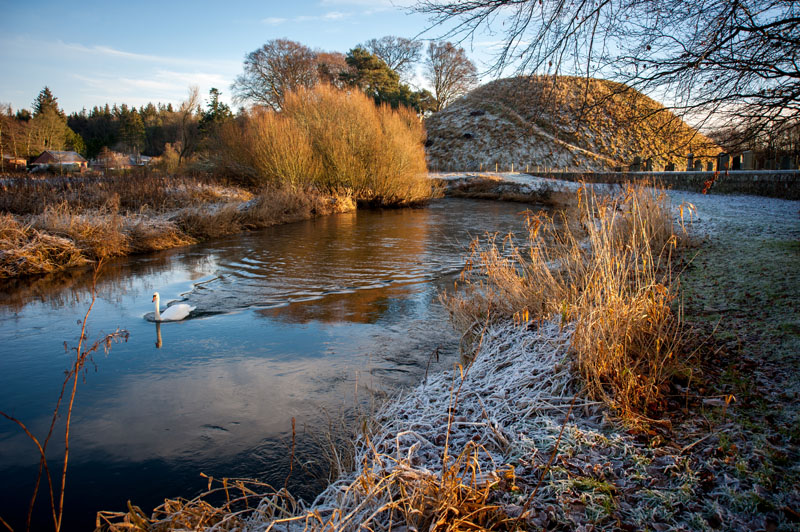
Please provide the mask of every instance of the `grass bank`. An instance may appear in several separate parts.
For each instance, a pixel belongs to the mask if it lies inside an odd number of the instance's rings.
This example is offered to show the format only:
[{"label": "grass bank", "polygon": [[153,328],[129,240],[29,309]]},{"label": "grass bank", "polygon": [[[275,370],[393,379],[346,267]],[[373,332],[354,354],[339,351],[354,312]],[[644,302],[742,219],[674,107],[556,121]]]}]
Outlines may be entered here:
[{"label": "grass bank", "polygon": [[353,209],[355,204],[351,197],[322,193],[312,187],[290,188],[265,185],[245,188],[202,178],[177,178],[159,175],[141,175],[133,177],[87,177],[8,180],[1,185],[0,208],[0,278],[51,273],[110,258],[171,248],[226,235]]}]

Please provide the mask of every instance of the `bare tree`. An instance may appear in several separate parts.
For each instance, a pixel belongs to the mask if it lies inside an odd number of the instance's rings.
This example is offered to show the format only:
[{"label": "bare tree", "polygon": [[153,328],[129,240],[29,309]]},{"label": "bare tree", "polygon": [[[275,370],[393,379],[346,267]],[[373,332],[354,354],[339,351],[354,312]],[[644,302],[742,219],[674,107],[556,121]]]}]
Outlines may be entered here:
[{"label": "bare tree", "polygon": [[11,129],[15,121],[14,119],[11,105],[6,103],[0,103],[0,171],[4,170],[5,164],[5,155],[7,154],[8,146],[11,143],[7,140],[11,137]]},{"label": "bare tree", "polygon": [[190,86],[187,99],[182,102],[176,114],[176,143],[178,154],[178,166],[181,166],[185,159],[194,149],[197,143],[199,136],[199,125],[200,103],[199,88],[196,86]]},{"label": "bare tree", "polygon": [[379,39],[371,39],[365,42],[361,47],[367,50],[381,59],[392,69],[396,71],[402,78],[408,76],[413,65],[419,61],[421,53],[422,43],[418,41],[395,36],[385,36]]},{"label": "bare tree", "polygon": [[476,67],[466,55],[464,49],[460,48],[449,42],[431,42],[428,48],[426,62],[426,72],[428,79],[433,87],[436,101],[436,111],[440,110],[465,93],[477,83],[477,74]]},{"label": "bare tree", "polygon": [[301,87],[310,88],[318,83],[319,78],[316,58],[317,54],[305,45],[285,39],[276,39],[268,42],[245,57],[243,73],[237,77],[232,86],[235,102],[240,103],[247,102],[270,107],[275,110],[279,110],[283,102],[286,93]]},{"label": "bare tree", "polygon": [[343,80],[351,71],[351,67],[347,64],[345,55],[339,52],[324,52],[316,51],[316,62],[319,81],[342,89],[345,85]]},{"label": "bare tree", "polygon": [[419,0],[416,10],[430,15],[434,24],[448,23],[453,28],[444,35],[465,39],[502,25],[503,40],[492,69],[498,73],[510,68],[519,73],[565,73],[614,79],[666,101],[673,110],[693,115],[696,119],[716,116],[718,122],[730,119],[757,125],[754,129],[784,127],[797,122],[800,115],[800,5],[796,0],[578,0],[572,3],[561,0]]}]

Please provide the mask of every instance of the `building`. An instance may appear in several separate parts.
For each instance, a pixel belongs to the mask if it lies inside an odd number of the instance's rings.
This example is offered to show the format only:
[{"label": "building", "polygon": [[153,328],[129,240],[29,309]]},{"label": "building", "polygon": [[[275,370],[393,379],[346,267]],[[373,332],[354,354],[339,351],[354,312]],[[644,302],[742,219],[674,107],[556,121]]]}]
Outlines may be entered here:
[{"label": "building", "polygon": [[151,161],[151,157],[137,154],[133,155],[129,155],[113,151],[106,148],[103,148],[97,158],[91,161],[91,168],[102,171],[109,170],[124,170],[139,166],[149,166]]},{"label": "building", "polygon": [[52,168],[59,169],[76,168],[80,170],[84,169],[88,167],[88,161],[75,151],[68,151],[46,150],[30,164],[35,169],[41,169]]},{"label": "building", "polygon": [[11,155],[4,154],[2,157],[2,163],[0,166],[0,168],[8,170],[24,170],[27,166],[27,162],[25,158],[18,157]]}]

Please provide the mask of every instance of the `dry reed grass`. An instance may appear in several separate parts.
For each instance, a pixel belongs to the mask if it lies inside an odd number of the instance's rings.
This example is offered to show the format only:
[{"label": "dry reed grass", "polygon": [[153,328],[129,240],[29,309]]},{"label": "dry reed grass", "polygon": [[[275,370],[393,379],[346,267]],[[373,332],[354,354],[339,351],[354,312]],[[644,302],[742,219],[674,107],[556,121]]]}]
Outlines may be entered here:
[{"label": "dry reed grass", "polygon": [[[116,512],[106,511],[98,512],[96,520],[96,530],[119,532],[135,531],[162,532],[177,530],[241,530],[245,519],[264,498],[266,494],[271,494],[280,505],[275,508],[281,516],[295,510],[295,502],[284,492],[277,492],[270,486],[258,481],[247,479],[215,479],[208,476],[208,488],[206,492],[190,500],[181,498],[168,499],[148,516],[142,509],[128,502],[128,512]],[[224,496],[224,502],[219,503],[208,502]]]},{"label": "dry reed grass", "polygon": [[181,231],[174,222],[149,218],[142,218],[138,219],[131,219],[126,225],[125,231],[130,243],[130,252],[135,253],[141,253],[165,250],[195,243],[197,241]]},{"label": "dry reed grass", "polygon": [[35,229],[30,225],[21,223],[9,214],[3,212],[0,216],[0,278],[5,278],[46,273],[62,268],[70,268],[86,264],[88,260],[82,254],[80,249],[69,239],[43,233]]},{"label": "dry reed grass", "polygon": [[312,185],[332,194],[352,194],[358,201],[386,205],[401,205],[417,203],[429,199],[434,192],[427,178],[422,125],[411,110],[394,110],[387,106],[376,106],[372,100],[358,91],[345,92],[326,85],[308,90],[299,90],[288,95],[280,114],[256,109],[247,116],[226,125],[220,133],[220,166],[223,173],[236,175],[251,184],[268,184],[302,188]]},{"label": "dry reed grass", "polygon": [[[170,530],[326,530],[335,531],[372,529],[389,531],[401,526],[409,529],[448,532],[475,530],[512,530],[514,521],[497,505],[490,502],[497,490],[513,486],[513,471],[509,476],[481,470],[482,466],[477,457],[481,447],[472,441],[439,475],[414,466],[409,460],[379,454],[376,459],[393,464],[391,471],[375,470],[365,463],[361,473],[342,496],[351,504],[333,510],[315,511],[294,498],[284,489],[276,490],[267,484],[247,479],[222,479],[223,486],[210,489],[193,499],[168,499],[149,516],[138,507],[129,504],[127,512],[98,512],[95,529],[113,532],[158,532]],[[222,492],[226,502],[213,502]]]},{"label": "dry reed grass", "polygon": [[349,212],[355,210],[356,206],[351,196],[347,195],[323,194],[312,188],[302,190],[291,188],[283,187],[279,188],[263,188],[247,206],[244,212],[243,224],[248,229],[256,229],[278,224],[292,222],[310,218],[316,216],[322,216],[336,213]]},{"label": "dry reed grass", "polygon": [[42,214],[48,207],[66,203],[73,212],[92,211],[116,202],[121,212],[136,212],[144,209],[162,211],[213,202],[226,201],[246,201],[252,197],[249,192],[240,188],[228,186],[198,177],[176,177],[159,174],[148,173],[139,175],[101,177],[91,176],[61,177],[51,176],[39,179],[27,177],[8,180],[0,184],[0,211],[21,215],[31,215]]},{"label": "dry reed grass", "polygon": [[0,202],[12,212],[2,213],[0,220],[0,278],[51,273],[107,258],[168,249],[239,232],[245,229],[255,229],[355,209],[355,205],[351,197],[323,194],[313,188],[264,187],[251,191],[200,180],[150,176],[138,184],[113,178],[109,180],[77,179],[22,180],[4,184],[6,195],[0,195]]},{"label": "dry reed grass", "polygon": [[94,215],[78,214],[72,211],[67,203],[65,202],[56,205],[48,206],[42,214],[33,218],[32,225],[39,230],[57,236],[70,239],[89,260],[97,260],[125,255],[130,252],[129,237],[123,232],[124,218],[120,216],[116,205],[101,207]]},{"label": "dry reed grass", "polygon": [[680,241],[680,230],[673,226],[673,217],[666,193],[642,186],[627,186],[618,196],[601,198],[583,187],[579,192],[579,226],[564,219],[559,225],[543,213],[528,218],[528,241],[520,248],[508,239],[499,244],[494,237],[484,245],[474,243],[472,257],[462,277],[462,290],[442,297],[457,327],[474,333],[486,318],[526,320],[559,316],[576,327],[571,344],[575,363],[592,397],[603,400],[625,416],[640,417],[658,404],[664,382],[682,368],[678,350],[680,341],[680,315],[673,310],[676,287],[671,266],[671,254]]},{"label": "dry reed grass", "polygon": [[251,230],[263,228],[278,224],[294,222],[314,217],[353,210],[355,205],[349,196],[340,197],[322,194],[313,189],[298,189],[265,187],[261,189],[253,199],[246,203],[224,203],[213,208],[203,207],[195,207],[184,209],[177,214],[174,221],[181,231],[190,237],[199,240],[219,237],[240,232],[245,229]]}]

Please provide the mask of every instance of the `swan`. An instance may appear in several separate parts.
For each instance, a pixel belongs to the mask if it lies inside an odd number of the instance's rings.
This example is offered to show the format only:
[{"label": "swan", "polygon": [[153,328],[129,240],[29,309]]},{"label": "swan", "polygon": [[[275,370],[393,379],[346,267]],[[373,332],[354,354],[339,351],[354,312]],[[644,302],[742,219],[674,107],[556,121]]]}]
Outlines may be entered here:
[{"label": "swan", "polygon": [[180,321],[187,317],[189,313],[196,309],[196,307],[183,303],[173,305],[166,308],[163,314],[159,311],[160,303],[160,297],[158,292],[154,292],[152,301],[155,302],[155,314],[154,318],[156,322],[167,321]]}]

